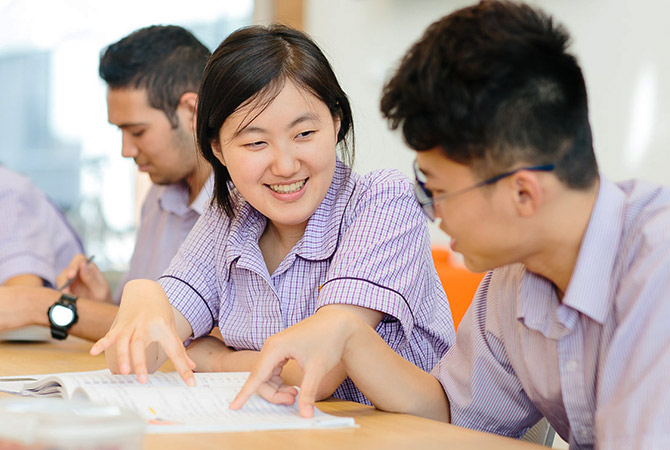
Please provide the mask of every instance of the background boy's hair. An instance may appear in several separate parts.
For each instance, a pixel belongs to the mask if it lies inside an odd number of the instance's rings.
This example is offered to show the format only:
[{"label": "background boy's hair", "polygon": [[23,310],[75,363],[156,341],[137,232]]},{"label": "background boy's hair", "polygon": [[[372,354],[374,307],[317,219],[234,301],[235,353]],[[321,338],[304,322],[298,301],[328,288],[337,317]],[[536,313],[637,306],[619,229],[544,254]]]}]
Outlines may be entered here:
[{"label": "background boy's hair", "polygon": [[100,60],[99,73],[110,89],[146,89],[150,106],[164,111],[174,129],[178,124],[176,109],[182,95],[187,92],[197,92],[202,74],[210,52],[192,33],[179,26],[150,26],[136,31],[102,50]]},{"label": "background boy's hair", "polygon": [[470,166],[479,177],[488,178],[519,164],[555,164],[557,177],[568,186],[578,189],[590,187],[597,178],[598,170],[593,150],[584,78],[575,57],[567,52],[569,37],[567,31],[542,12],[527,5],[505,1],[483,1],[476,5],[456,11],[431,25],[405,56],[395,74],[382,91],[381,109],[393,129],[400,127],[408,145],[418,151],[439,147],[449,159]]}]

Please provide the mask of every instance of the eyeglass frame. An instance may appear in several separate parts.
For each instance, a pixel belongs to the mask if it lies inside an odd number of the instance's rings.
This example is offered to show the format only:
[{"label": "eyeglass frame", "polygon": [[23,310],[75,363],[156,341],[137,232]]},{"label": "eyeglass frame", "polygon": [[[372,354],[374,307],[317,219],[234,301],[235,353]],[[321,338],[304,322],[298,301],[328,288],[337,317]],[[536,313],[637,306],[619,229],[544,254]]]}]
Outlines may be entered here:
[{"label": "eyeglass frame", "polygon": [[415,178],[414,189],[414,195],[417,201],[421,206],[424,213],[431,221],[435,222],[435,208],[434,203],[437,201],[442,201],[485,186],[494,184],[502,179],[513,175],[523,170],[536,171],[553,171],[555,168],[555,164],[546,164],[522,167],[499,174],[474,184],[451,193],[445,193],[434,197],[431,191],[425,187],[425,182],[420,180],[419,173],[425,181],[426,175],[420,169],[416,160],[414,162],[414,172]]}]

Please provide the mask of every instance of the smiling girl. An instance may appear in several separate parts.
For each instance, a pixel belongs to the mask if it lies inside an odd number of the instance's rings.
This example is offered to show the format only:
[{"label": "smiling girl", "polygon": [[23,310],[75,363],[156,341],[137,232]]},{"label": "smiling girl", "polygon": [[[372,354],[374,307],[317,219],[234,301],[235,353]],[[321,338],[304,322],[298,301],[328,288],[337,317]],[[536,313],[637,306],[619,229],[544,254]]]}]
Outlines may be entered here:
[{"label": "smiling girl", "polygon": [[[91,348],[94,355],[106,349],[107,361],[113,372],[136,373],[141,383],[169,357],[186,382],[194,384],[192,371],[244,371],[252,369],[266,338],[314,314],[317,309],[343,309],[354,313],[375,329],[392,349],[424,370],[430,370],[455,340],[449,307],[433,265],[425,219],[412,194],[412,184],[396,170],[379,170],[362,177],[350,170],[353,154],[348,143],[354,130],[349,102],[323,53],[305,34],[282,26],[254,27],[237,30],[220,45],[208,62],[201,85],[197,109],[197,135],[201,151],[215,169],[215,194],[211,208],[202,216],[158,283],[139,279],[126,285],[117,319],[108,334]],[[318,398],[335,397],[362,402],[368,402],[338,366],[321,383]],[[283,366],[280,373],[287,383],[300,385],[303,373],[292,361]],[[218,326],[223,341],[207,335]]]}]

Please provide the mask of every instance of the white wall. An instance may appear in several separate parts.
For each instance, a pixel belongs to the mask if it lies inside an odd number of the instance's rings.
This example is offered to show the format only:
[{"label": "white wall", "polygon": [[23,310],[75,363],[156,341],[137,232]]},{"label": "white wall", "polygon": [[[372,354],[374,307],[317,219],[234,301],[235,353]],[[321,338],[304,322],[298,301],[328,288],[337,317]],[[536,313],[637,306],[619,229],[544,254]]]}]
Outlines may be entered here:
[{"label": "white wall", "polygon": [[[670,185],[670,153],[667,148],[670,132],[665,126],[670,120],[670,28],[665,23],[670,15],[670,4],[662,0],[537,0],[528,2],[542,8],[566,26],[573,38],[572,50],[578,57],[584,72],[590,97],[591,120],[597,156],[603,173],[615,181],[636,176]],[[402,55],[431,22],[452,11],[474,2],[454,0],[306,0],[307,8],[305,28],[327,54],[345,90],[351,98],[356,126],[357,170],[362,173],[381,167],[396,167],[411,176],[412,152],[405,148],[399,133],[391,133],[380,115],[378,106],[382,84]],[[446,238],[432,228],[433,242],[446,243]]]}]

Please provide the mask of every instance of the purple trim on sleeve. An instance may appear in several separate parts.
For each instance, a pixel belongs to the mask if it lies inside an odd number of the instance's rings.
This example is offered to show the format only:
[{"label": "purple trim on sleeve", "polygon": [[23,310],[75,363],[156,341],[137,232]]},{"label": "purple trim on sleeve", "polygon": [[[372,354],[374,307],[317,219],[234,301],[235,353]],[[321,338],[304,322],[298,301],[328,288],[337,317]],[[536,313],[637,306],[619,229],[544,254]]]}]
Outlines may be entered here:
[{"label": "purple trim on sleeve", "polygon": [[181,282],[187,286],[196,293],[205,305],[210,314],[212,324],[210,328],[213,328],[215,322],[214,317],[214,316],[211,309],[207,303],[202,295],[190,284],[184,280],[175,276],[169,275],[163,275],[158,278],[158,280],[166,278],[170,278]]},{"label": "purple trim on sleeve", "polygon": [[405,303],[409,311],[413,321],[415,320],[414,314],[412,310],[411,306],[405,297],[398,291],[366,279],[355,277],[350,277],[346,276],[344,277],[339,277],[333,278],[328,280],[319,287],[319,291],[328,284],[333,281],[342,280],[353,280],[366,282],[371,284],[379,288],[390,291],[398,295]]}]

